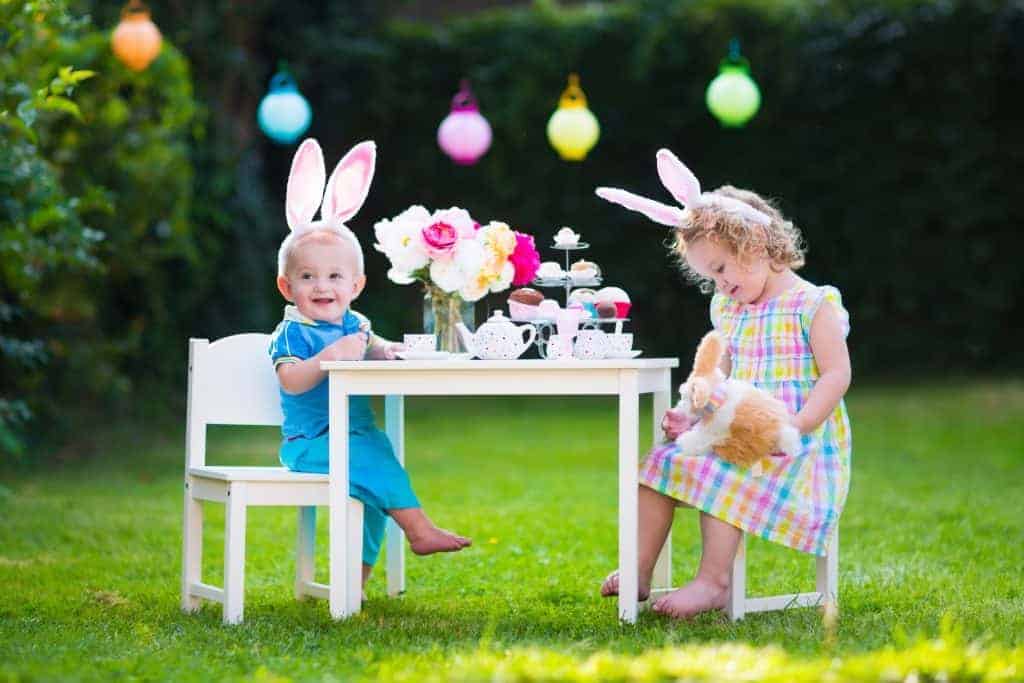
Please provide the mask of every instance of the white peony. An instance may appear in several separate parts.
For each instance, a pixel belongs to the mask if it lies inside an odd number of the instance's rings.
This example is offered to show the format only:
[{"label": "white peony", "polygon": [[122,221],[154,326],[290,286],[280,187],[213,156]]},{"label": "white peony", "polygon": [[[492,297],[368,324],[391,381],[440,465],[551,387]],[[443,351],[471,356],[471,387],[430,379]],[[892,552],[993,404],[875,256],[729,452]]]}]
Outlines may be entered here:
[{"label": "white peony", "polygon": [[426,266],[429,260],[422,237],[422,228],[429,224],[431,217],[428,211],[422,206],[412,206],[394,218],[381,220],[375,224],[374,229],[377,242],[373,247],[386,255],[393,266],[392,270],[402,273],[410,273]]}]

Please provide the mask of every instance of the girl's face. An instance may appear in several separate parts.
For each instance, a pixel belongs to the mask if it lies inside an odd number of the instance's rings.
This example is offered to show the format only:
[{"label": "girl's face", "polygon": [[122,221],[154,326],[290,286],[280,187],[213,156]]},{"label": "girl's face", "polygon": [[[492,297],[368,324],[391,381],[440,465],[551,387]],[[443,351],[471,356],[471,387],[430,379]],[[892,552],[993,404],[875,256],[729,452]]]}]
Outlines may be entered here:
[{"label": "girl's face", "polygon": [[322,240],[312,239],[297,246],[292,254],[286,275],[278,278],[278,288],[284,297],[295,304],[301,314],[311,319],[336,323],[340,321],[352,301],[359,295],[365,283],[365,276],[358,273],[358,262],[352,246],[346,241],[339,239]]},{"label": "girl's face", "polygon": [[748,260],[742,260],[729,249],[718,243],[704,238],[687,245],[685,257],[691,268],[701,276],[714,282],[716,291],[745,304],[754,303],[763,295],[768,279],[772,273],[769,260],[765,258],[752,258]]}]

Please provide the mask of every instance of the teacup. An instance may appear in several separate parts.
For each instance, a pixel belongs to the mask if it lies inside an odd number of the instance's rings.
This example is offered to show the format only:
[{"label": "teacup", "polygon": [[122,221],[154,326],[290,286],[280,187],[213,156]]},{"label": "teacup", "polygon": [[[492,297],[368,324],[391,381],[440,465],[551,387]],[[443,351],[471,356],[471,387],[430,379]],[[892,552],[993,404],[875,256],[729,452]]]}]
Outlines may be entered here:
[{"label": "teacup", "polygon": [[407,351],[420,353],[427,352],[432,352],[436,350],[436,335],[432,334],[403,334],[403,343]]},{"label": "teacup", "polygon": [[546,358],[549,360],[559,360],[572,358],[573,354],[572,343],[572,337],[558,334],[553,334],[548,339],[546,349]]},{"label": "teacup", "polygon": [[624,354],[633,350],[633,333],[613,333],[608,335],[610,346],[610,352],[617,354]]},{"label": "teacup", "polygon": [[607,356],[610,350],[610,343],[607,334],[600,330],[582,330],[577,335],[575,347],[575,356],[580,359],[587,360],[601,359]]}]

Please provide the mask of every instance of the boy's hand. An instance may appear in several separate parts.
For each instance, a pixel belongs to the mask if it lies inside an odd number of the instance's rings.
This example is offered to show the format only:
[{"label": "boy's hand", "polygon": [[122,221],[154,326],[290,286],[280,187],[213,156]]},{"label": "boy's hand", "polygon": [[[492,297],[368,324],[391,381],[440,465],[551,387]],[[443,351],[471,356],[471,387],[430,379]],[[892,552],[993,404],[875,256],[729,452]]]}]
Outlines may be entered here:
[{"label": "boy's hand", "polygon": [[667,441],[673,441],[681,434],[689,430],[696,422],[692,421],[683,413],[674,409],[668,409],[664,416],[661,425]]},{"label": "boy's hand", "polygon": [[361,360],[365,355],[367,344],[367,337],[365,333],[360,332],[344,336],[322,350],[319,355],[319,359],[327,361],[340,360]]},{"label": "boy's hand", "polygon": [[378,341],[375,345],[371,347],[368,353],[368,358],[375,360],[395,360],[397,357],[395,353],[405,351],[405,345],[398,342],[382,342]]}]

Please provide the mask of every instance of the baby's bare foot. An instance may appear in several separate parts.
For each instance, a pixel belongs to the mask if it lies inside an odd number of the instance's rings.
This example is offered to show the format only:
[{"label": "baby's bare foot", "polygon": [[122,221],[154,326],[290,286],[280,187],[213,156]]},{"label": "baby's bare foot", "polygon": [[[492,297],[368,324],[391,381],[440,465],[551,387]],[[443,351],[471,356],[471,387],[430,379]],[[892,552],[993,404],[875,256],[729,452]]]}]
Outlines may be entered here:
[{"label": "baby's bare foot", "polygon": [[697,578],[679,589],[668,594],[656,601],[652,606],[653,610],[671,617],[681,619],[689,619],[703,612],[719,609],[724,609],[728,604],[729,589],[711,581]]},{"label": "baby's bare foot", "polygon": [[439,552],[454,552],[459,551],[472,544],[471,539],[454,534],[446,530],[433,526],[421,531],[415,536],[409,535],[408,539],[412,551],[418,555],[427,555]]},{"label": "baby's bare foot", "polygon": [[[608,575],[602,584],[600,591],[603,597],[611,597],[619,595],[619,573],[617,570]],[[642,602],[648,598],[650,593],[650,580],[645,581],[641,578],[638,588],[638,600]]]}]

